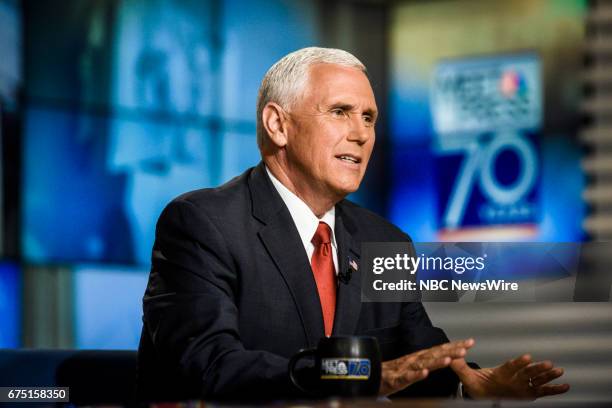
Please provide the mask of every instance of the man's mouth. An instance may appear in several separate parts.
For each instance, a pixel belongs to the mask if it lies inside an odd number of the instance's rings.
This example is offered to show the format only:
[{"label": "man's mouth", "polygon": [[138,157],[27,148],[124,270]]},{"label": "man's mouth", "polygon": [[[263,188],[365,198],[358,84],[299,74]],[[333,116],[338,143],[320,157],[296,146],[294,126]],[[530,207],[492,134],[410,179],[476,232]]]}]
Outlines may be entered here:
[{"label": "man's mouth", "polygon": [[361,161],[361,159],[355,156],[349,155],[339,155],[335,157],[337,158],[348,163],[359,164]]}]

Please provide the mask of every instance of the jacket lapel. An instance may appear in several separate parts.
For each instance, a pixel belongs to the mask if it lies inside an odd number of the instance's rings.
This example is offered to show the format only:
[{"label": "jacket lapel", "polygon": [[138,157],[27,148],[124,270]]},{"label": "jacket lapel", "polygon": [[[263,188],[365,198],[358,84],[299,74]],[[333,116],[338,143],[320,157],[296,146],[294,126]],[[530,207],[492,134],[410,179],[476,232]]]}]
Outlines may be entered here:
[{"label": "jacket lapel", "polygon": [[350,219],[343,210],[342,202],[336,206],[336,219],[335,232],[338,248],[339,274],[351,270],[350,280],[346,283],[339,279],[338,286],[338,291],[335,317],[333,331],[333,335],[353,335],[359,318],[361,307],[361,272],[358,267],[356,271],[349,263],[349,260],[354,260],[358,266],[360,262],[360,248],[354,238],[356,231],[356,226]]},{"label": "jacket lapel", "polygon": [[315,347],[320,338],[324,336],[324,325],[320,302],[310,264],[297,230],[289,212],[278,193],[267,176],[264,165],[260,163],[252,172],[249,179],[249,184],[253,206],[253,216],[263,223],[258,235],[289,288],[298,310],[308,343],[309,347]]}]

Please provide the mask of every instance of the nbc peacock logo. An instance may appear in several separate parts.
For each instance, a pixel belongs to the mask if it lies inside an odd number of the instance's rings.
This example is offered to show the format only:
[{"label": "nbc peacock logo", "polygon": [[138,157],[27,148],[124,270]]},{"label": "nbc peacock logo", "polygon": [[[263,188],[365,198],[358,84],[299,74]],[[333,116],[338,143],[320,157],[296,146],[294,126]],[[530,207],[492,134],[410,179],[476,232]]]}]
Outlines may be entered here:
[{"label": "nbc peacock logo", "polygon": [[503,72],[500,78],[499,83],[499,90],[504,97],[508,99],[519,97],[525,97],[527,94],[527,85],[526,80],[524,75],[519,72],[515,70],[510,69]]}]

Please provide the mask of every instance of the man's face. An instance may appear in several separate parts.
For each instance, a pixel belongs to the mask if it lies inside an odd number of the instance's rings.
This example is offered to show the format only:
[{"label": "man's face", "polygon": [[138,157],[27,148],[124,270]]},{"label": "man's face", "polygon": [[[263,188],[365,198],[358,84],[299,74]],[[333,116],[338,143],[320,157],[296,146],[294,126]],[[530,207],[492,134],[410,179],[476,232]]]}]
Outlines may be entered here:
[{"label": "man's face", "polygon": [[377,109],[373,92],[366,75],[358,69],[331,64],[318,64],[311,67],[309,80],[305,86],[303,97],[291,106],[286,149],[287,158],[293,184],[299,189],[307,188],[311,192],[339,199],[357,190],[364,175],[373,148],[375,137],[374,126],[377,114]]}]

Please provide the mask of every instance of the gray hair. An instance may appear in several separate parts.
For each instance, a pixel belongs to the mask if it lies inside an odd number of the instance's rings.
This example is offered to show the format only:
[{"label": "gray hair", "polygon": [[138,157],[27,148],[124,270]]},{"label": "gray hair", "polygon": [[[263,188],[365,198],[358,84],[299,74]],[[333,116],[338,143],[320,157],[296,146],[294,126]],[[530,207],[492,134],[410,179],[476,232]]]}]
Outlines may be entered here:
[{"label": "gray hair", "polygon": [[260,86],[257,101],[257,145],[262,149],[266,136],[266,132],[263,126],[262,117],[263,110],[268,102],[274,102],[280,105],[284,110],[289,110],[303,91],[307,81],[310,67],[314,65],[323,63],[340,65],[345,67],[356,68],[367,74],[365,65],[349,52],[340,49],[313,47],[306,47],[288,54],[274,64],[265,75]]}]

